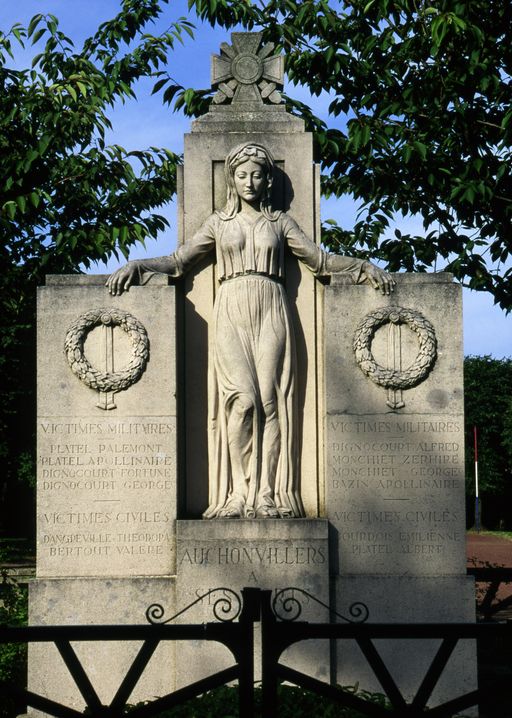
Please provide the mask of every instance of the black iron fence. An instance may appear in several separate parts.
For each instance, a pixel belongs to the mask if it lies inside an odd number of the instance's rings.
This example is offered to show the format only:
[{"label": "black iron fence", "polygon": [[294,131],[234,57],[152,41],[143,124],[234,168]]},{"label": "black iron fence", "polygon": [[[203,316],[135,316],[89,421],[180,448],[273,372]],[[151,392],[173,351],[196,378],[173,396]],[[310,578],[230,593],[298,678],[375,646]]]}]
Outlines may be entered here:
[{"label": "black iron fence", "polygon": [[477,613],[485,620],[490,620],[502,614],[504,618],[512,618],[512,591],[507,592],[507,595],[502,598],[498,598],[498,593],[501,586],[508,584],[512,584],[512,568],[496,567],[472,567],[467,569],[468,575],[473,576],[477,584]]},{"label": "black iron fence", "polygon": [[[497,638],[512,645],[512,623],[446,624],[373,624],[367,621],[368,613],[363,604],[354,604],[349,616],[336,623],[313,623],[301,621],[300,594],[309,601],[317,599],[298,588],[288,589],[273,596],[271,592],[246,587],[240,596],[228,589],[216,589],[198,598],[195,604],[219,590],[222,596],[211,604],[215,621],[203,624],[176,624],[172,621],[187,611],[189,607],[165,621],[162,606],[152,606],[147,610],[148,625],[120,626],[65,626],[16,628],[0,627],[0,643],[51,643],[56,646],[86,705],[83,712],[59,702],[58,696],[50,698],[5,682],[0,683],[0,695],[22,700],[29,706],[56,718],[118,718],[124,714],[130,695],[142,676],[159,643],[169,641],[204,641],[221,643],[229,649],[233,657],[233,665],[206,678],[132,709],[129,714],[134,718],[150,718],[205,692],[227,683],[238,682],[240,717],[254,717],[254,628],[257,623],[261,632],[262,670],[262,717],[271,718],[279,716],[278,683],[286,681],[328,698],[338,705],[356,709],[364,716],[388,718],[425,717],[426,706],[459,641],[470,639],[479,641]],[[388,699],[387,708],[284,665],[281,661],[282,653],[290,646],[310,639],[352,640],[357,643]],[[109,705],[102,704],[72,645],[75,641],[139,641],[140,647]],[[434,639],[440,639],[440,645],[412,701],[407,703],[375,644],[378,639]],[[503,679],[460,695],[427,711],[429,718],[447,718],[460,714],[501,691],[510,678]]]}]

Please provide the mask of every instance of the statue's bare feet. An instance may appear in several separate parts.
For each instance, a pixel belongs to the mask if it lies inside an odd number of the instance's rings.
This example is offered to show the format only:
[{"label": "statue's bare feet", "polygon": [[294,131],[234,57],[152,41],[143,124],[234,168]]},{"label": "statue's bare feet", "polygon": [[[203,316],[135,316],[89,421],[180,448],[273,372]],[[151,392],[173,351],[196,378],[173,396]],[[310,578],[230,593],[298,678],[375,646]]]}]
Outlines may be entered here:
[{"label": "statue's bare feet", "polygon": [[269,497],[262,497],[258,502],[256,509],[256,518],[280,518],[279,510],[278,511],[274,501]]},{"label": "statue's bare feet", "polygon": [[244,498],[238,495],[232,495],[228,500],[222,509],[219,511],[218,516],[220,518],[243,518],[245,515],[246,507]]}]

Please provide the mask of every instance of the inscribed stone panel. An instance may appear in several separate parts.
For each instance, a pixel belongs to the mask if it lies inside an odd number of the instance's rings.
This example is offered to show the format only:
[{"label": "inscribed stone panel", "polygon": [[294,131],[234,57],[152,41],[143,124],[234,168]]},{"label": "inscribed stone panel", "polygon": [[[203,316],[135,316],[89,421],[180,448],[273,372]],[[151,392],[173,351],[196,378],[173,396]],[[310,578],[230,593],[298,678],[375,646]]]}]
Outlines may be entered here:
[{"label": "inscribed stone panel", "polygon": [[[460,287],[452,283],[448,275],[397,275],[397,287],[392,297],[383,297],[367,287],[343,285],[339,279],[325,291],[326,424],[325,429],[326,468],[326,514],[337,529],[339,574],[386,574],[441,575],[463,573],[465,569],[464,462],[464,439],[460,313]],[[419,376],[408,385],[406,380],[415,370]],[[386,387],[386,372],[394,384]]]},{"label": "inscribed stone panel", "polygon": [[[182,621],[200,623],[214,620],[213,607],[215,601],[224,596],[232,601],[231,590],[239,593],[244,586],[270,590],[274,593],[292,586],[304,590],[328,606],[329,600],[328,527],[326,520],[289,519],[285,520],[221,520],[207,522],[177,521],[177,602],[180,609],[213,589],[221,589],[206,597],[182,617]],[[178,680],[185,683],[229,666],[232,662],[228,651],[221,646],[206,646],[200,642],[182,647],[187,656],[186,665]],[[307,646],[302,645],[289,649],[284,655],[284,663],[328,681],[328,647],[325,642],[308,642]],[[314,600],[297,591],[285,593],[287,597],[295,597],[304,609],[299,620],[328,621],[328,611]],[[256,676],[261,669],[256,660]],[[256,656],[260,651],[256,645]]]},{"label": "inscribed stone panel", "polygon": [[[41,289],[39,295],[38,377],[38,576],[100,576],[167,575],[174,571],[174,523],[176,516],[176,452],[174,290],[161,280],[147,287],[135,287],[121,297],[112,298],[107,294],[101,277],[73,278],[59,277]],[[88,375],[100,373],[100,381],[119,375],[134,363],[138,350],[134,328],[102,323],[102,317],[134,317],[143,328],[148,338],[147,364],[134,381],[118,393],[91,388]],[[79,377],[70,365],[76,357],[87,365]],[[75,345],[69,350],[69,337],[73,330]],[[91,311],[97,319],[87,326]]]}]

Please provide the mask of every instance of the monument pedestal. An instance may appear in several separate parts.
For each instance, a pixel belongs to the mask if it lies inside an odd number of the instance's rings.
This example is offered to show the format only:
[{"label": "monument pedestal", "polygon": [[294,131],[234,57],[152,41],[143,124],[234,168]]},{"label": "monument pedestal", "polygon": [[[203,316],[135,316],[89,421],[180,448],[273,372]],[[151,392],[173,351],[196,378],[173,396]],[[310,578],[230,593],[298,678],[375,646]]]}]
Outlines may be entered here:
[{"label": "monument pedestal", "polygon": [[[336,612],[344,614],[354,601],[363,601],[369,609],[369,622],[386,624],[405,623],[448,623],[475,622],[474,605],[475,589],[473,579],[462,576],[355,576],[345,575],[336,579]],[[416,639],[384,640],[375,640],[374,644],[402,694],[408,701],[412,701],[441,643],[441,639],[423,640]],[[471,640],[459,641],[429,701],[431,707],[451,699],[465,692],[470,693],[476,686],[476,643]],[[357,684],[364,690],[381,693],[382,688],[364,656],[354,641],[337,641],[337,683],[350,686]],[[466,710],[463,715],[476,715],[472,711]]]},{"label": "monument pedestal", "polygon": [[[219,270],[203,256],[182,284],[180,344],[179,481],[177,476],[176,337],[174,289],[162,275],[117,297],[106,294],[105,277],[52,277],[38,295],[38,538],[37,577],[30,596],[30,624],[143,623],[147,606],[160,602],[168,618],[198,601],[175,620],[190,623],[211,622],[213,604],[224,595],[228,605],[245,585],[278,591],[296,587],[304,621],[328,622],[329,607],[347,616],[353,603],[367,603],[370,622],[453,622],[474,620],[474,588],[465,575],[465,549],[461,289],[445,274],[396,275],[396,291],[384,295],[364,283],[364,264],[351,274],[334,274],[325,288],[296,258],[321,273],[324,259],[298,231],[286,227],[281,211],[296,221],[309,238],[319,243],[319,170],[313,163],[312,137],[281,103],[282,57],[271,57],[260,33],[235,33],[212,64],[217,93],[210,112],[196,121],[185,141],[185,157],[178,184],[180,252],[164,268],[172,273],[198,257],[198,232],[203,228],[204,251],[218,249]],[[250,519],[178,520],[178,486],[180,517],[199,518],[208,507],[208,487],[234,493],[233,472],[221,473],[222,463],[250,456],[252,491],[276,485],[277,469],[263,471],[259,455],[270,449],[289,468],[286,492],[299,492],[307,519]],[[148,699],[226,667],[233,660],[220,645],[181,644],[176,662],[172,646],[161,647],[132,701]],[[327,682],[337,669],[338,683],[379,690],[357,650],[345,642],[338,649],[336,667],[326,642],[296,644],[283,657],[283,662]],[[240,143],[259,164],[259,192],[268,192],[265,222],[243,223],[231,234],[207,219],[237,195],[232,152]],[[377,642],[402,692],[412,698],[435,649],[435,641]],[[63,674],[61,656],[45,647],[35,647],[29,657],[30,688],[83,705]],[[128,658],[112,645],[102,653],[85,644],[78,647],[103,701],[108,702]],[[466,643],[454,653],[433,701],[454,697],[476,684],[475,644]],[[250,436],[240,440],[232,426],[223,454],[208,449],[208,439],[223,420],[227,428],[237,393],[251,398],[250,410],[256,419]],[[219,280],[248,279],[260,288],[219,306]],[[219,361],[219,344],[236,344],[248,367],[240,380],[235,364]],[[214,306],[227,315],[238,301],[244,309],[229,320],[241,333],[218,332]],[[285,463],[281,427],[265,444],[259,429],[277,418],[291,441]],[[266,301],[268,306],[258,341],[248,340]],[[219,397],[219,369],[236,385]],[[208,419],[207,404],[223,407]],[[288,377],[282,389],[275,380],[278,373]],[[207,356],[215,369],[207,383]],[[242,493],[247,472],[237,474]],[[238,222],[236,206],[226,223]],[[274,347],[263,361],[265,341]]]},{"label": "monument pedestal", "polygon": [[[175,525],[177,506],[176,447],[175,291],[164,276],[153,277],[147,286],[134,288],[119,297],[110,297],[104,286],[106,276],[50,276],[38,292],[38,430],[37,551],[36,580],[30,585],[29,616],[31,625],[144,624],[146,607],[156,601],[172,608],[175,604]],[[49,697],[56,696],[78,709],[85,706],[55,646],[35,643],[29,650],[29,688]],[[76,651],[104,703],[109,703],[137,650],[137,646],[103,645],[100,652],[95,644],[80,643]],[[140,701],[164,693],[174,681],[174,646],[161,644],[130,702]]]},{"label": "monument pedestal", "polygon": [[[145,610],[153,603],[159,603],[175,613],[175,579],[169,577],[147,577],[124,578],[92,578],[38,579],[31,583],[29,592],[30,624],[39,626],[116,625],[145,624]],[[98,643],[83,641],[72,644],[84,669],[103,704],[110,704],[141,647],[140,642],[108,642]],[[35,642],[29,646],[28,663],[28,682],[30,690],[60,701],[67,706],[83,711],[85,704],[55,645]],[[139,683],[130,697],[129,704],[135,704],[167,693],[175,688],[176,644],[169,642],[161,642],[152,657]],[[31,718],[42,717],[48,714],[30,710]]]},{"label": "monument pedestal", "polygon": [[[461,315],[461,289],[448,274],[430,275],[395,275],[397,283],[394,293],[385,297],[362,286],[352,286],[336,275],[325,290],[325,392],[326,516],[331,520],[333,536],[331,559],[335,575],[336,610],[341,613],[355,600],[367,603],[371,623],[475,622],[474,581],[466,577],[464,475],[464,432]],[[412,700],[440,641],[378,641],[381,652],[405,697]],[[455,651],[429,705],[457,696],[476,685],[476,645],[468,640]],[[337,682],[372,691],[381,689],[356,644],[342,643],[338,648]]]},{"label": "monument pedestal", "polygon": [[[328,521],[321,519],[266,519],[244,520],[222,519],[209,521],[177,521],[177,605],[183,608],[213,589],[225,588],[227,601],[232,602],[231,590],[239,593],[243,587],[255,587],[271,590],[274,595],[284,588],[295,587],[304,590],[325,604],[329,605]],[[229,666],[232,660],[227,650],[223,646],[199,643],[195,645],[186,644],[180,650],[177,679],[179,685],[184,685]],[[326,642],[309,642],[289,648],[283,656],[284,663],[324,681],[329,681],[329,648]],[[213,620],[212,605],[222,594],[222,589],[208,596],[184,614],[181,620],[186,623],[200,623]],[[328,610],[302,594],[296,593],[303,610],[300,621],[325,622],[329,620]],[[255,649],[255,681],[261,678],[258,636]]]}]

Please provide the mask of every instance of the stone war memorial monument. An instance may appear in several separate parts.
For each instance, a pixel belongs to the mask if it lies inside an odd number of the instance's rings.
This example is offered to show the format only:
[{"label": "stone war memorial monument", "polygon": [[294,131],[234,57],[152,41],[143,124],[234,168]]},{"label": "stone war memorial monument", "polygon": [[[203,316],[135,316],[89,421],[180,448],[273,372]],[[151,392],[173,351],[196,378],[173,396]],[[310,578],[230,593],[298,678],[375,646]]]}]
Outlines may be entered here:
[{"label": "stone war memorial monument", "polygon": [[[38,456],[37,577],[30,589],[31,625],[142,624],[149,604],[160,603],[170,617],[212,589],[264,588],[275,592],[294,586],[323,602],[305,601],[301,620],[329,621],[329,610],[347,616],[353,603],[365,602],[371,622],[465,622],[474,620],[474,587],[465,570],[465,548],[461,290],[449,274],[389,274],[366,261],[325,253],[320,247],[319,170],[313,161],[312,138],[299,119],[286,112],[280,93],[284,60],[256,33],[235,33],[212,60],[213,99],[209,112],[191,124],[178,183],[178,249],[168,256],[130,262],[110,276],[49,276],[38,298]],[[152,699],[227,666],[231,657],[220,644],[160,644],[130,702]],[[340,641],[336,651],[321,641],[294,646],[283,661],[322,680],[377,691],[381,689],[355,643]],[[137,651],[137,645],[82,643],[74,647],[101,700],[108,704]],[[439,640],[379,642],[379,648],[404,696],[413,697],[439,644]],[[29,649],[29,688],[80,708],[84,705],[55,647],[38,644]],[[469,640],[458,645],[432,697],[433,705],[476,686],[476,649]],[[211,621],[211,597],[198,602],[182,619],[188,623]]]}]

